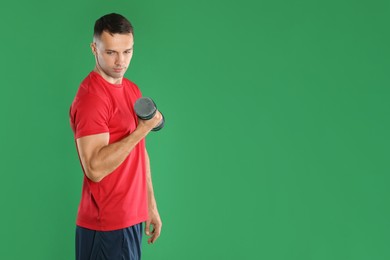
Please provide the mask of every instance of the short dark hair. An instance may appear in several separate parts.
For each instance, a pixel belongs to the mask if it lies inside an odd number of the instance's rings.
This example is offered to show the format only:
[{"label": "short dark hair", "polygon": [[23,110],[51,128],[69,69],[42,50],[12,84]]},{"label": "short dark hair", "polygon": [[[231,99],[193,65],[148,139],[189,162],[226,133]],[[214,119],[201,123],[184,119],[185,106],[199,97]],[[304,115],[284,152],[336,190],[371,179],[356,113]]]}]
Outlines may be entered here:
[{"label": "short dark hair", "polygon": [[119,14],[113,13],[111,13],[103,16],[97,20],[96,21],[94,27],[94,37],[99,38],[103,32],[104,31],[106,31],[111,34],[126,34],[130,33],[134,35],[134,30],[129,20],[128,20],[123,16]]}]

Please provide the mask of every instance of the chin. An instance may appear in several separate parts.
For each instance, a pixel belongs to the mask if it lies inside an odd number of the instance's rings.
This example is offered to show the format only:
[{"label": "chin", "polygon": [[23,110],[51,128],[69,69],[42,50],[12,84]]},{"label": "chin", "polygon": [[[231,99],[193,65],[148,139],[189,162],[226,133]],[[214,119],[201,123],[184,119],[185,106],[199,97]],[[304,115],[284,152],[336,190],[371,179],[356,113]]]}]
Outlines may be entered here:
[{"label": "chin", "polygon": [[124,73],[125,75],[126,70],[119,72],[117,72],[113,71],[112,74],[113,76],[122,77],[123,77]]},{"label": "chin", "polygon": [[112,72],[110,76],[113,78],[114,78],[118,79],[123,77],[124,75],[124,73],[120,72],[122,73],[117,73],[113,72],[113,74]]}]

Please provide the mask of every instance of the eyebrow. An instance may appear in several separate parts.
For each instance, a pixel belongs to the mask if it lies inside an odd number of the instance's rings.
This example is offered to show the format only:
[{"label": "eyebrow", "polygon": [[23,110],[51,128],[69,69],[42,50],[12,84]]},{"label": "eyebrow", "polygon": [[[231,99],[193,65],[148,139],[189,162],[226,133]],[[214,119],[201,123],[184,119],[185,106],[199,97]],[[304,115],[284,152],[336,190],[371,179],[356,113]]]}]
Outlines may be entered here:
[{"label": "eyebrow", "polygon": [[[110,49],[105,49],[105,51],[117,52],[117,51]],[[131,48],[124,50],[127,51],[128,51],[133,49],[133,47]]]}]

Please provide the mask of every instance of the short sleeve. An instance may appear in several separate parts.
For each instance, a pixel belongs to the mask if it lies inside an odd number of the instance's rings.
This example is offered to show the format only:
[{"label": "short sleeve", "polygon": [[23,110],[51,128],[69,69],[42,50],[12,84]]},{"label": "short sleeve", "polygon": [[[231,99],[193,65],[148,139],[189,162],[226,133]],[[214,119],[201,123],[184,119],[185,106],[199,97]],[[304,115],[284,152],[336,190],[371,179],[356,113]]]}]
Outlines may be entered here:
[{"label": "short sleeve", "polygon": [[108,122],[109,120],[109,107],[108,102],[104,100],[98,96],[90,93],[88,93],[77,98],[72,106],[71,111],[71,120],[72,120],[75,139],[77,139],[84,136],[103,133],[109,132]]}]

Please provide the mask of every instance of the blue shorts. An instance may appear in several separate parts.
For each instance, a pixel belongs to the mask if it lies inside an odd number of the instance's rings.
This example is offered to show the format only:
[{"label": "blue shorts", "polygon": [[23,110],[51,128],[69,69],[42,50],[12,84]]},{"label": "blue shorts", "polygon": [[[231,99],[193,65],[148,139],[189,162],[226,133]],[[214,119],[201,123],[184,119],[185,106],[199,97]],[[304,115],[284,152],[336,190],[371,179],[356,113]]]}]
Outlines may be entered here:
[{"label": "blue shorts", "polygon": [[133,226],[119,230],[109,231],[98,231],[87,229],[82,227],[76,226],[76,260],[141,260],[141,254],[142,228],[142,222]]}]

